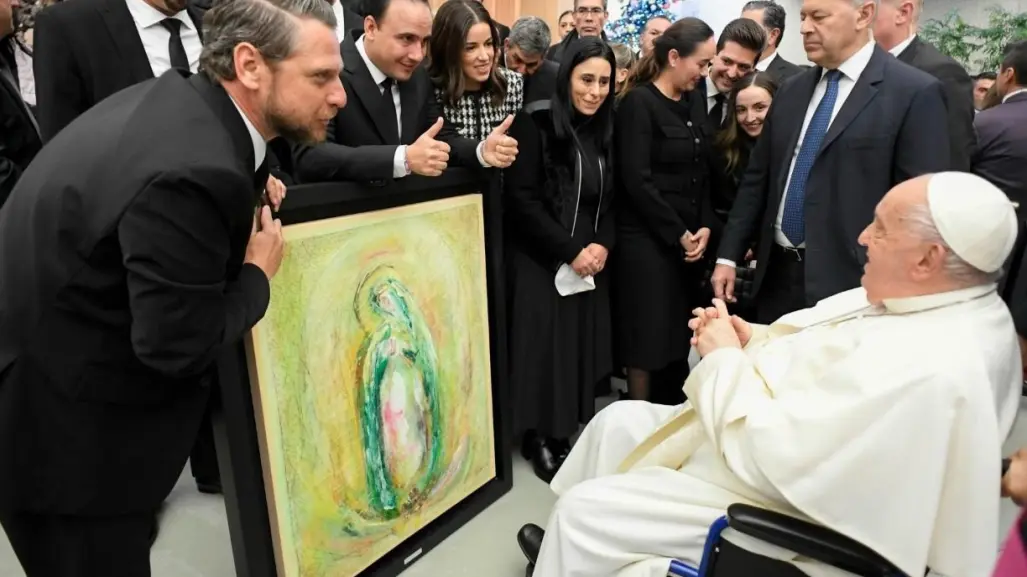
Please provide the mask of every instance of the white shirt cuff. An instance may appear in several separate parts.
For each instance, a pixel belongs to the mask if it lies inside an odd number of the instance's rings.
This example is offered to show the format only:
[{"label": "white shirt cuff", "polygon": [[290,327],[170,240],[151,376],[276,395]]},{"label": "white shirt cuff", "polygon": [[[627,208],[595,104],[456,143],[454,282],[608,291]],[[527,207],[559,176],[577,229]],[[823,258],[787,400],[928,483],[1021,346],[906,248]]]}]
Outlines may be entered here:
[{"label": "white shirt cuff", "polygon": [[483,156],[484,147],[486,142],[480,142],[476,148],[476,155],[478,160],[482,167],[488,168],[491,167],[485,160]]},{"label": "white shirt cuff", "polygon": [[406,167],[407,162],[407,145],[397,147],[394,157],[394,163],[393,178],[402,178],[408,175]]},{"label": "white shirt cuff", "polygon": [[716,261],[717,266],[718,265],[726,265],[732,267],[737,267],[736,262],[731,260],[722,258],[718,258]]}]

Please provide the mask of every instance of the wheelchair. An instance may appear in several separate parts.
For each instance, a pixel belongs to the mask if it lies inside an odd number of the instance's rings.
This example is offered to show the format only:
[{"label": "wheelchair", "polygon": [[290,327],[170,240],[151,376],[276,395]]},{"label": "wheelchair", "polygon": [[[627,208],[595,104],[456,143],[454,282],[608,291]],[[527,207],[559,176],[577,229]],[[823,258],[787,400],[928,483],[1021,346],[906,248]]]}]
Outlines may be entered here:
[{"label": "wheelchair", "polygon": [[732,543],[721,536],[728,527],[736,532],[796,553],[801,556],[863,577],[905,577],[896,567],[875,552],[853,540],[827,528],[778,513],[743,504],[736,504],[729,507],[726,515],[713,523],[707,536],[700,566],[696,568],[680,561],[672,561],[667,577],[808,577],[791,563],[757,554]]}]

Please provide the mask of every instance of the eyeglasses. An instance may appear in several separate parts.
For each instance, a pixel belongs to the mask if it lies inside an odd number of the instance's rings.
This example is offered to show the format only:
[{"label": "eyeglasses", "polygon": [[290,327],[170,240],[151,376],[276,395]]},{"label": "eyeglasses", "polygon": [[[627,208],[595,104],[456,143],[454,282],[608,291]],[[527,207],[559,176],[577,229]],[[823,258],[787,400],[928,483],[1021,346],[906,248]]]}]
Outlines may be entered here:
[{"label": "eyeglasses", "polygon": [[590,14],[595,16],[599,16],[605,13],[605,9],[597,6],[598,7],[580,7],[576,9],[576,13],[583,16]]}]

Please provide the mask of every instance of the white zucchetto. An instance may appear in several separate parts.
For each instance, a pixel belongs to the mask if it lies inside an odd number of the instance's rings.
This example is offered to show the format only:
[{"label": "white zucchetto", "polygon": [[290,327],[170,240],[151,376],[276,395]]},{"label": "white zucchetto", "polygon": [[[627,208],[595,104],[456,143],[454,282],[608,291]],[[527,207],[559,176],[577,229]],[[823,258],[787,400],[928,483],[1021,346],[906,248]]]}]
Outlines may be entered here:
[{"label": "white zucchetto", "polygon": [[927,200],[929,209],[937,229],[943,239],[956,254],[969,264],[986,274],[998,271],[1003,265],[1013,249],[1018,233],[1017,215],[1013,205],[1003,191],[988,181],[976,175],[959,172],[944,172],[930,176],[927,186]]}]

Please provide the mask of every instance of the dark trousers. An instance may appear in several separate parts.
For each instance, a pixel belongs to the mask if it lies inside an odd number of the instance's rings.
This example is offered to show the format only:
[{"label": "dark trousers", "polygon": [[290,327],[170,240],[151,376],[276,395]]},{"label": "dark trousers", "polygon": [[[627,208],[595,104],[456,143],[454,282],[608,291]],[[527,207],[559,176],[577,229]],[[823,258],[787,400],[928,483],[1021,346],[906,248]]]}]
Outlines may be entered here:
[{"label": "dark trousers", "polygon": [[190,466],[192,474],[197,483],[220,483],[220,476],[211,417],[212,405],[216,400],[213,394],[200,425],[196,440],[190,456]]},{"label": "dark trousers", "polygon": [[690,373],[687,358],[672,363],[666,367],[651,373],[649,401],[655,404],[677,406],[686,400],[683,390],[684,383]]},{"label": "dark trousers", "polygon": [[61,516],[19,512],[0,512],[0,522],[27,577],[150,577],[150,534],[153,518],[152,512],[114,517]]},{"label": "dark trousers", "polygon": [[766,273],[755,297],[756,323],[769,325],[786,314],[809,307],[805,294],[804,265],[805,251],[801,249],[797,251],[784,248],[776,244],[772,247],[767,264],[759,263],[761,267],[766,266]]}]

